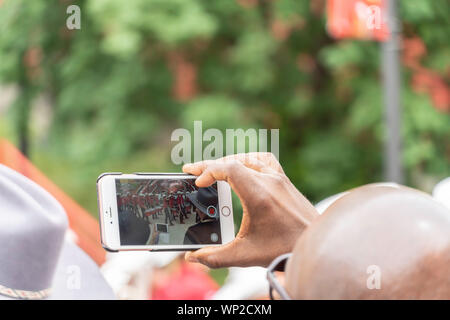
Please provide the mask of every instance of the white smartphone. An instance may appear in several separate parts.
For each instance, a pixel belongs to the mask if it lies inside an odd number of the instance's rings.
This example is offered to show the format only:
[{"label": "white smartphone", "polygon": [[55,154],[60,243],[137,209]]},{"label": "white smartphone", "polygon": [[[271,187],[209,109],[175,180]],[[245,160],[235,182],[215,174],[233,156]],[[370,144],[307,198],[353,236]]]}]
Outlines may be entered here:
[{"label": "white smartphone", "polygon": [[102,246],[109,251],[141,250],[158,251],[182,251],[193,250],[207,246],[218,246],[234,240],[234,228],[231,192],[230,186],[226,182],[218,181],[208,188],[200,188],[195,185],[196,176],[176,173],[138,173],[132,174],[110,173],[104,173],[97,179],[97,190]]}]

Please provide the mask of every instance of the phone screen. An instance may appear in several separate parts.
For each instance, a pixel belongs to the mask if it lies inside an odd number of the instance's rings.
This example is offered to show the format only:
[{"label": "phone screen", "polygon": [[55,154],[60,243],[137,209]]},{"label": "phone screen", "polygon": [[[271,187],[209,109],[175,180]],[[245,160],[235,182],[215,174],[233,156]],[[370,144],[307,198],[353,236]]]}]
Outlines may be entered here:
[{"label": "phone screen", "polygon": [[185,245],[208,244],[222,244],[221,238],[220,217],[218,209],[218,195],[216,183],[206,188],[198,188],[195,184],[195,178],[185,178],[181,179],[115,179],[118,213],[120,241],[121,245]]}]

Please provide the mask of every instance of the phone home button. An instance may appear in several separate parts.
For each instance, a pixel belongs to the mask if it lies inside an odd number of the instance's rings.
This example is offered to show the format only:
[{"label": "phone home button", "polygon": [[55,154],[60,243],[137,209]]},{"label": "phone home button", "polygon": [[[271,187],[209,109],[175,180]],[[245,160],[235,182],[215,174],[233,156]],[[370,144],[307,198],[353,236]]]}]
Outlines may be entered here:
[{"label": "phone home button", "polygon": [[231,211],[229,207],[227,206],[223,206],[221,212],[222,210],[222,215],[226,217],[230,215]]}]

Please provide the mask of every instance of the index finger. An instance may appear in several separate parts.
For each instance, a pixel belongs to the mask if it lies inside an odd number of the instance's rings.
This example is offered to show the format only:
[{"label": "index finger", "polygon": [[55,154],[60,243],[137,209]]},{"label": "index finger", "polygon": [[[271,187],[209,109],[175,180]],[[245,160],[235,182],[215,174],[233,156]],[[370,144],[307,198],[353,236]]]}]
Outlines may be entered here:
[{"label": "index finger", "polygon": [[183,165],[183,172],[188,172],[195,175],[199,175],[202,173],[206,166],[211,165],[215,163],[223,163],[225,164],[232,163],[237,160],[247,167],[263,173],[284,173],[280,165],[272,153],[262,152],[252,152],[250,153],[241,153],[229,155],[215,160],[206,160],[188,164]]},{"label": "index finger", "polygon": [[280,164],[274,154],[270,152],[251,152],[249,153],[240,153],[232,155],[227,156],[223,158],[226,162],[227,159],[234,159],[240,161],[245,165],[251,167],[258,163],[260,167],[259,171],[274,171],[280,173],[284,173],[284,172]]},{"label": "index finger", "polygon": [[254,179],[257,172],[245,166],[239,161],[234,160],[224,161],[219,159],[217,160],[207,160],[183,166],[183,170],[184,172],[199,176],[196,181],[196,185],[199,187],[207,187],[216,181],[225,181],[229,183],[231,187],[241,199],[245,199],[255,191],[251,191],[256,186]]}]

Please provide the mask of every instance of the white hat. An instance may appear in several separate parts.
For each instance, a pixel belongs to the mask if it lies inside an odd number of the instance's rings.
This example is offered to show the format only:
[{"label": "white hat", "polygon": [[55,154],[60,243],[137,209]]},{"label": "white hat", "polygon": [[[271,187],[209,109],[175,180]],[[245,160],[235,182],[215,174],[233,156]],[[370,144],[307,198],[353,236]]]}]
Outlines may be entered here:
[{"label": "white hat", "polygon": [[65,238],[68,222],[63,208],[53,197],[42,188],[27,178],[5,166],[0,164],[0,299],[115,299],[112,291],[101,275],[97,266],[82,250]]}]

